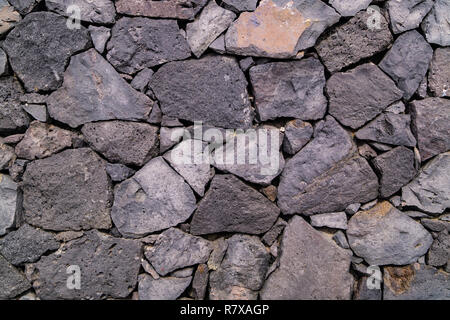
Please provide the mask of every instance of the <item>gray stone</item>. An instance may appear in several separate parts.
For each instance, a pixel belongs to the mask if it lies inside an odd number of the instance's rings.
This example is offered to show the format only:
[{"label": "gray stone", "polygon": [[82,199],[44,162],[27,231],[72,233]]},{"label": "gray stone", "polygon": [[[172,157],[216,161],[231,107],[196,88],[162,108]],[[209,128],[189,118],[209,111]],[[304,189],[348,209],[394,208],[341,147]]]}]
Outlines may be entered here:
[{"label": "gray stone", "polygon": [[217,39],[213,41],[209,47],[211,49],[215,52],[219,54],[225,54],[226,52],[225,43],[225,39],[224,35],[222,35],[217,38]]},{"label": "gray stone", "polygon": [[430,69],[428,75],[428,84],[431,92],[434,96],[441,97],[450,97],[450,48],[437,48],[434,52],[433,58],[431,62]]},{"label": "gray stone", "polygon": [[49,251],[55,250],[59,248],[59,242],[56,241],[52,234],[32,227],[24,223],[17,231],[13,231],[7,234],[4,238],[0,240],[0,253],[12,264],[17,266],[26,263],[31,263],[37,261],[41,256]]},{"label": "gray stone", "polygon": [[401,267],[388,267],[384,268],[384,289],[383,300],[450,300],[449,273],[425,265],[416,263],[412,265]]},{"label": "gray stone", "polygon": [[162,20],[143,18],[134,18],[124,17],[117,21],[111,31],[111,38],[107,45],[107,60],[121,73],[133,74],[145,68],[159,65],[170,61],[187,59],[191,55],[188,43],[181,33],[176,20]]},{"label": "gray stone", "polygon": [[[378,7],[374,6],[365,11],[361,11],[354,17],[342,25],[336,27],[329,32],[315,47],[327,69],[332,73],[336,72],[344,68],[383,51],[388,48],[393,39],[388,26],[387,22],[380,12]],[[371,19],[375,19],[380,26],[377,26],[370,23]],[[365,92],[362,87],[360,92]]]},{"label": "gray stone", "polygon": [[323,227],[346,230],[347,228],[347,217],[345,213],[346,212],[337,212],[333,213],[328,213],[315,215],[311,217],[311,225],[314,227]]},{"label": "gray stone", "polygon": [[210,1],[208,5],[204,8],[194,22],[187,24],[186,28],[187,40],[193,53],[196,57],[200,57],[213,41],[229,27],[236,17],[236,14],[217,5],[216,1]]},{"label": "gray stone", "polygon": [[387,53],[379,64],[379,67],[393,79],[397,85],[403,92],[403,98],[410,99],[416,91],[426,74],[433,54],[433,49],[417,31],[413,30],[400,35],[395,41],[392,47]]},{"label": "gray stone", "polygon": [[91,44],[87,29],[83,27],[79,29],[69,29],[66,25],[66,19],[59,15],[48,12],[36,12],[28,15],[10,32],[3,43],[3,47],[8,55],[11,66],[17,76],[21,79],[24,84],[25,88],[28,92],[37,91],[49,91],[54,90],[61,86],[63,79],[64,70],[71,55],[79,51],[89,48]]},{"label": "gray stone", "polygon": [[9,4],[6,0],[1,0],[0,3],[0,35],[2,36],[8,32],[10,30],[21,20],[21,15],[16,11],[14,7]]},{"label": "gray stone", "polygon": [[[367,284],[368,282],[372,281],[372,279],[366,276],[362,277],[361,277],[356,286],[355,291],[353,297],[354,300],[382,300],[382,295],[383,293],[381,289],[369,288]],[[374,280],[377,281],[378,279]]]},{"label": "gray stone", "polygon": [[149,68],[145,68],[136,75],[131,83],[131,86],[135,89],[141,92],[145,92],[147,89],[152,76],[153,76],[154,72],[150,69]]},{"label": "gray stone", "polygon": [[255,65],[255,62],[253,58],[251,57],[246,57],[248,58],[241,59],[239,62],[239,64],[241,68],[244,72],[248,71],[249,69]]},{"label": "gray stone", "polygon": [[335,74],[329,78],[326,88],[329,98],[329,113],[344,125],[356,129],[362,126],[367,122],[374,118],[390,105],[402,97],[402,92],[395,86],[394,82],[375,65],[371,63],[366,63],[355,68],[347,72]]},{"label": "gray stone", "polygon": [[191,282],[192,277],[180,278],[170,277],[155,279],[148,275],[144,274],[139,276],[139,285],[138,289],[139,295],[139,300],[175,300],[187,289]]},{"label": "gray stone", "polygon": [[222,263],[218,269],[210,273],[210,291],[209,298],[212,300],[256,300],[259,291],[263,285],[266,273],[269,267],[269,254],[264,246],[260,241],[258,237],[245,235],[234,235],[227,240],[228,244],[228,250]]},{"label": "gray stone", "polygon": [[209,276],[209,271],[207,265],[204,264],[200,264],[197,268],[192,283],[192,288],[193,296],[195,300],[203,300],[205,297],[208,284]]},{"label": "gray stone", "polygon": [[268,246],[272,246],[275,242],[280,234],[282,233],[285,228],[287,224],[283,219],[279,218],[277,221],[268,232],[266,232],[262,238],[263,243],[264,243]]},{"label": "gray stone", "polygon": [[260,295],[263,300],[281,299],[286,300],[319,299],[351,299],[352,278],[349,272],[351,255],[348,251],[339,247],[328,237],[313,228],[300,217],[294,216],[285,229],[281,245],[280,267],[272,273],[266,281]]},{"label": "gray stone", "polygon": [[31,12],[42,0],[8,0],[9,3],[13,6],[23,15],[25,15]]},{"label": "gray stone", "polygon": [[397,114],[401,114],[405,112],[406,108],[404,103],[401,101],[397,101],[399,102],[394,103],[387,108],[386,109],[385,111],[391,113]]},{"label": "gray stone", "polygon": [[11,147],[4,143],[4,142],[5,141],[0,138],[0,171],[8,168],[15,158],[14,148]]},{"label": "gray stone", "polygon": [[197,235],[208,234],[222,232],[235,232],[253,234],[260,234],[269,230],[277,219],[280,211],[273,203],[261,194],[232,175],[216,175],[213,179],[209,189],[206,193],[204,198],[199,202],[198,208],[192,219],[191,226],[191,233]]},{"label": "gray stone", "polygon": [[310,123],[299,120],[292,120],[286,124],[283,145],[283,151],[291,155],[295,154],[299,151],[309,142],[312,137],[314,129]]},{"label": "gray stone", "polygon": [[430,13],[426,17],[422,23],[421,27],[425,34],[426,38],[428,42],[437,44],[443,46],[450,46],[450,27],[448,23],[450,19],[450,3],[446,0],[435,0],[434,5]]},{"label": "gray stone", "polygon": [[6,234],[10,228],[14,227],[16,219],[16,217],[20,211],[20,196],[18,193],[18,187],[16,183],[12,180],[10,176],[4,175],[0,173],[0,236]]},{"label": "gray stone", "polygon": [[1,49],[0,50],[0,76],[1,76],[5,75],[8,71],[8,61],[6,53]]},{"label": "gray stone", "polygon": [[105,50],[106,44],[109,39],[111,35],[111,30],[108,28],[101,26],[97,27],[97,26],[90,25],[88,29],[95,49],[100,53],[103,53]]},{"label": "gray stone", "polygon": [[24,132],[29,123],[29,117],[23,110],[20,104],[19,98],[23,94],[23,90],[18,80],[13,77],[0,77],[0,134],[5,134],[14,133],[20,131]]},{"label": "gray stone", "polygon": [[171,228],[162,233],[152,248],[145,252],[145,256],[158,273],[162,276],[165,276],[175,270],[207,262],[208,259],[212,250],[209,241],[199,237],[193,236],[175,228]]},{"label": "gray stone", "polygon": [[184,135],[185,130],[186,129],[182,127],[180,128],[173,128],[161,127],[160,134],[160,153],[162,154],[171,148],[179,142],[180,142]]},{"label": "gray stone", "polygon": [[0,299],[10,299],[15,297],[28,290],[31,286],[23,274],[17,269],[10,264],[4,257],[0,255]]},{"label": "gray stone", "polygon": [[48,121],[48,117],[47,110],[46,106],[42,104],[30,104],[26,104],[21,107],[31,116],[35,119],[42,122],[46,122]]},{"label": "gray stone", "polygon": [[27,166],[24,174],[22,187],[24,195],[23,207],[25,221],[34,226],[54,231],[100,229],[107,229],[111,228],[110,209],[112,201],[112,192],[111,183],[105,169],[106,164],[98,155],[88,148],[67,150],[45,159],[32,161]]},{"label": "gray stone", "polygon": [[406,31],[418,28],[420,24],[425,17],[431,9],[433,7],[434,1],[430,0],[391,0],[387,2],[387,9],[389,13],[390,21],[392,29],[395,34],[401,33]]},{"label": "gray stone", "polygon": [[345,233],[340,230],[334,234],[332,239],[336,242],[337,245],[344,249],[349,249],[350,247],[347,240]]},{"label": "gray stone", "polygon": [[91,148],[100,153],[111,162],[135,166],[141,166],[159,154],[158,127],[144,123],[140,123],[120,121],[109,121],[105,122],[98,122],[85,124],[81,130]]},{"label": "gray stone", "polygon": [[209,270],[216,270],[219,268],[222,261],[224,257],[228,247],[228,243],[224,238],[220,238],[210,243],[213,249],[210,256],[208,261],[207,264]]},{"label": "gray stone", "polygon": [[68,242],[72,240],[77,239],[83,236],[85,232],[81,231],[62,231],[64,232],[60,232],[55,235],[55,239],[61,242]]},{"label": "gray stone", "polygon": [[184,222],[189,218],[196,207],[196,199],[191,189],[183,180],[160,156],[153,159],[149,162],[131,178],[123,182],[115,187],[114,205],[112,209],[111,216],[116,227],[122,235],[130,237],[141,237],[157,231],[166,229]]},{"label": "gray stone", "polygon": [[357,13],[362,10],[368,9],[367,8],[372,1],[370,0],[330,0],[329,3],[337,12],[343,16],[350,17],[352,17]]},{"label": "gray stone", "polygon": [[134,90],[130,85],[126,83],[109,63],[95,50],[91,49],[73,57],[64,75],[64,82],[63,87],[50,95],[48,99],[48,109],[49,113],[52,118],[67,124],[74,128],[89,122],[107,120],[143,120],[147,119],[150,113],[153,102],[145,95]]},{"label": "gray stone", "polygon": [[438,98],[428,98],[426,99],[413,101],[410,105],[410,109],[412,120],[412,127],[413,131],[417,137],[418,143],[418,148],[420,152],[421,160],[425,161],[438,154],[450,150],[450,102],[448,99]]},{"label": "gray stone", "polygon": [[230,57],[210,55],[199,59],[168,63],[161,67],[154,75],[150,83],[151,87],[159,101],[162,113],[171,117],[192,121],[200,121],[214,126],[230,128],[247,128],[251,126],[253,116],[250,106],[247,90],[247,81],[236,60]]},{"label": "gray stone", "polygon": [[378,199],[376,199],[374,200],[364,204],[361,206],[360,210],[365,211],[366,211],[374,207],[378,203]]},{"label": "gray stone", "polygon": [[23,104],[41,104],[45,105],[47,100],[47,95],[40,94],[36,93],[28,93],[21,95],[19,99]]},{"label": "gray stone", "polygon": [[434,232],[440,232],[445,230],[450,232],[450,222],[448,222],[437,219],[423,218],[420,222],[428,229]]},{"label": "gray stone", "polygon": [[414,152],[407,148],[400,146],[379,156],[372,161],[381,176],[380,183],[380,196],[386,199],[401,189],[405,185],[412,180],[417,173],[417,170],[414,165]]},{"label": "gray stone", "polygon": [[428,217],[430,216],[425,213],[418,211],[402,211],[410,217],[413,218],[421,218]]},{"label": "gray stone", "polygon": [[[135,288],[140,267],[141,243],[133,240],[115,238],[97,231],[93,230],[86,232],[84,236],[64,244],[60,250],[47,256],[43,256],[38,262],[28,266],[28,277],[32,279],[34,288],[38,297],[44,300],[67,299],[79,299],[94,300],[110,298],[127,298]],[[69,277],[74,274],[74,270],[67,267],[77,265],[81,274],[81,288],[77,290],[71,289],[67,285]]]},{"label": "gray stone", "polygon": [[103,24],[111,24],[115,22],[115,17],[116,13],[115,9],[114,2],[110,0],[88,0],[90,1],[82,0],[45,0],[45,3],[48,10],[53,11],[66,17],[70,17],[73,12],[69,10],[70,6],[76,6],[79,11],[80,15],[80,20],[90,23]]},{"label": "gray stone", "polygon": [[427,261],[429,265],[437,267],[443,266],[450,263],[450,239],[449,232],[450,231],[446,230],[439,233],[437,237],[433,242],[427,255]]},{"label": "gray stone", "polygon": [[437,215],[444,212],[448,208],[450,207],[450,180],[449,176],[450,172],[450,151],[439,155],[423,167],[416,178],[407,185],[402,188],[402,204],[405,206],[412,206],[433,215]]},{"label": "gray stone", "polygon": [[357,256],[363,257],[369,265],[403,265],[413,263],[427,252],[433,241],[431,234],[419,223],[415,221],[395,208],[388,201],[383,201],[370,210],[357,212],[349,221],[347,232],[348,239],[350,246]]},{"label": "gray stone", "polygon": [[345,210],[345,213],[349,215],[353,215],[354,214],[358,211],[361,206],[361,204],[359,203],[354,203],[349,205],[348,205]]},{"label": "gray stone", "polygon": [[256,66],[250,69],[250,77],[255,99],[256,107],[260,120],[264,121],[281,117],[292,117],[304,120],[317,120],[323,118],[327,107],[327,100],[324,94],[325,79],[324,68],[318,59],[314,58],[309,58],[298,61],[269,63]]},{"label": "gray stone", "polygon": [[134,175],[135,172],[136,171],[124,165],[120,164],[107,164],[106,169],[106,170],[112,181],[116,182],[120,182],[125,180]]},{"label": "gray stone", "polygon": [[140,0],[117,0],[115,3],[118,13],[134,16],[141,16],[161,18],[167,18],[185,20],[192,20],[195,16],[206,4],[209,0],[171,0],[161,1],[159,0],[155,1],[149,0],[144,1]]},{"label": "gray stone", "polygon": [[186,267],[188,268],[179,269],[170,273],[170,276],[179,278],[183,278],[192,276],[194,271],[194,267]]},{"label": "gray stone", "polygon": [[240,12],[247,11],[253,11],[255,10],[257,6],[258,0],[224,0],[223,2],[226,7],[230,7],[232,10]]}]

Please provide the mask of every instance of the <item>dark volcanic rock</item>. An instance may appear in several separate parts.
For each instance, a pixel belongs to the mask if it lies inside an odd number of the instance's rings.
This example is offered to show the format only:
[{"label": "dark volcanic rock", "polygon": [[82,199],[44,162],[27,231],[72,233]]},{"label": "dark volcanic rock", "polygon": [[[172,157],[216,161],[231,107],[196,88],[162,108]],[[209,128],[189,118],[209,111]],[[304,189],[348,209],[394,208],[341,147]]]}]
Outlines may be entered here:
[{"label": "dark volcanic rock", "polygon": [[90,38],[87,30],[83,26],[79,29],[69,29],[66,25],[66,19],[59,15],[48,12],[36,12],[28,15],[9,33],[3,44],[3,47],[7,53],[12,67],[14,71],[23,82],[26,90],[29,92],[36,91],[47,91],[54,90],[61,86],[63,79],[64,70],[71,55],[79,51],[87,49],[91,46]]},{"label": "dark volcanic rock", "polygon": [[300,120],[293,120],[288,122],[285,128],[285,131],[283,143],[283,149],[285,153],[291,154],[295,154],[303,148],[310,140],[313,134],[313,128],[311,124],[307,122],[304,122]]},{"label": "dark volcanic rock", "polygon": [[147,67],[151,67],[175,60],[182,60],[191,56],[190,48],[186,40],[180,32],[177,22],[173,20],[162,20],[143,18],[136,18],[122,17],[114,26],[111,31],[111,38],[107,45],[107,59],[119,72],[133,74]]},{"label": "dark volcanic rock", "polygon": [[108,28],[101,26],[97,27],[97,26],[90,25],[88,29],[93,42],[94,47],[99,53],[103,53],[105,50],[106,44],[109,39],[111,35],[111,30]]},{"label": "dark volcanic rock", "polygon": [[349,272],[351,253],[337,246],[332,240],[313,228],[300,217],[295,216],[289,223],[284,232],[281,248],[280,266],[267,279],[261,292],[261,299],[266,300],[284,299],[289,300],[314,299],[350,299],[353,280]]},{"label": "dark volcanic rock", "polygon": [[76,6],[80,11],[80,20],[92,23],[103,24],[109,24],[115,22],[115,15],[116,13],[113,1],[109,0],[88,0],[90,1],[82,0],[45,0],[45,3],[48,10],[53,11],[64,16],[69,16],[73,13],[69,10],[70,6]]},{"label": "dark volcanic rock", "polygon": [[187,289],[191,282],[192,277],[179,278],[175,277],[170,277],[154,279],[154,278],[146,274],[144,274],[139,276],[139,285],[138,289],[139,295],[139,300],[175,300]]},{"label": "dark volcanic rock", "polygon": [[6,234],[10,228],[14,227],[16,222],[16,218],[20,212],[20,196],[18,192],[18,185],[12,180],[10,176],[4,175],[0,173],[0,236]]},{"label": "dark volcanic rock", "polygon": [[36,160],[28,164],[24,175],[22,188],[24,193],[23,205],[25,210],[24,218],[29,224],[46,229],[56,231],[89,229],[93,228],[106,229],[111,228],[110,209],[112,201],[112,195],[111,184],[105,168],[105,162],[91,150],[87,148],[67,150],[42,160]]},{"label": "dark volcanic rock", "polygon": [[11,299],[28,290],[31,286],[23,274],[9,263],[4,257],[0,255],[0,299]]},{"label": "dark volcanic rock", "polygon": [[236,232],[252,234],[260,234],[269,230],[275,222],[279,214],[279,209],[269,200],[261,194],[232,175],[216,175],[212,180],[210,188],[206,193],[204,198],[199,203],[198,208],[193,217],[191,224],[191,233],[197,235],[224,232]]},{"label": "dark volcanic rock", "polygon": [[[388,27],[388,23],[378,10],[374,9],[360,12],[346,23],[335,28],[320,41],[316,47],[318,53],[328,70],[332,73],[340,70],[365,58],[367,58],[388,48],[393,39]],[[376,27],[369,24],[370,18],[374,15],[379,21],[380,25]]]},{"label": "dark volcanic rock", "polygon": [[253,11],[255,10],[257,6],[258,0],[224,0],[223,2],[226,7],[230,7],[233,10],[242,12],[243,11]]},{"label": "dark volcanic rock", "polygon": [[64,86],[50,95],[48,99],[48,110],[51,117],[59,121],[66,123],[75,128],[85,123],[104,120],[146,120],[149,116],[153,104],[152,100],[142,93],[135,91],[95,49],[73,56],[64,76]]},{"label": "dark volcanic rock", "polygon": [[343,16],[348,16],[352,17],[353,16],[360,11],[366,9],[372,1],[370,0],[330,0],[329,2],[332,7],[339,13]]},{"label": "dark volcanic rock", "polygon": [[135,16],[139,16],[163,18],[171,18],[183,20],[191,20],[206,4],[209,0],[164,0],[166,1],[155,0],[157,1],[149,0],[144,1],[140,0],[117,0],[115,3],[118,13]]},{"label": "dark volcanic rock", "polygon": [[450,263],[450,236],[448,230],[444,230],[439,233],[437,237],[434,241],[427,255],[427,260],[428,264],[436,267],[443,266]]},{"label": "dark volcanic rock", "polygon": [[323,118],[327,107],[327,100],[323,92],[325,84],[325,79],[324,68],[318,59],[313,58],[309,58],[298,61],[269,63],[256,66],[250,69],[250,76],[251,82],[255,96],[256,107],[260,120],[264,121],[281,117],[292,117],[304,120],[317,120]]},{"label": "dark volcanic rock", "polygon": [[433,95],[439,97],[450,97],[450,48],[449,47],[445,48],[437,48],[434,53],[429,72],[428,77],[428,85]]},{"label": "dark volcanic rock", "polygon": [[21,95],[24,93],[19,81],[13,77],[2,77],[0,80],[0,134],[7,134],[19,131],[25,131],[25,128],[28,127],[30,119],[29,118],[22,108],[19,100]]},{"label": "dark volcanic rock", "polygon": [[106,170],[112,181],[119,182],[120,182],[127,179],[133,175],[134,175],[135,172],[136,171],[124,165],[120,164],[107,164]]},{"label": "dark volcanic rock", "polygon": [[408,100],[415,93],[426,74],[433,54],[433,51],[431,47],[417,31],[413,30],[414,31],[409,31],[399,36],[394,43],[394,44],[379,64],[379,67],[391,77],[396,82],[398,87],[403,91],[403,97]]},{"label": "dark volcanic rock", "polygon": [[347,72],[334,74],[328,81],[326,88],[329,98],[329,113],[344,125],[355,129],[360,127],[370,120],[374,118],[391,104],[402,97],[401,91],[395,86],[394,82],[375,65],[371,63],[367,63],[359,66]]},{"label": "dark volcanic rock", "polygon": [[164,65],[153,75],[150,85],[159,101],[163,114],[176,118],[192,121],[201,121],[211,125],[229,128],[250,128],[253,117],[247,93],[247,82],[236,60],[230,57],[210,55],[198,60],[189,60],[178,62],[172,62]]},{"label": "dark volcanic rock", "polygon": [[429,43],[434,43],[443,46],[450,46],[450,26],[448,22],[450,19],[450,3],[446,0],[435,0],[434,5],[431,11],[424,20],[421,25],[421,27],[425,34],[426,38]]},{"label": "dark volcanic rock", "polygon": [[109,121],[107,122],[98,122],[85,124],[81,131],[91,147],[96,151],[100,153],[111,162],[118,162],[126,165],[141,166],[148,162],[152,158],[159,154],[158,128],[149,124],[120,121]]},{"label": "dark volcanic rock", "polygon": [[433,0],[396,0],[392,1],[387,1],[387,8],[389,13],[392,29],[395,34],[401,33],[412,29],[416,29],[433,6],[434,2]]},{"label": "dark volcanic rock", "polygon": [[410,110],[412,118],[412,128],[417,137],[421,160],[425,161],[437,154],[448,151],[450,148],[450,100],[441,98],[429,98],[422,100],[412,101]]},{"label": "dark volcanic rock", "polygon": [[23,15],[25,15],[31,12],[42,0],[8,0],[9,3],[13,6]]},{"label": "dark volcanic rock", "polygon": [[[140,264],[141,248],[142,244],[138,241],[115,238],[94,230],[86,232],[84,236],[64,244],[61,250],[48,256],[44,256],[36,263],[28,266],[29,276],[33,281],[33,285],[38,297],[45,300],[64,299],[104,299],[109,297],[116,298],[126,298],[135,288],[137,281]],[[80,289],[69,289],[67,285],[70,281],[69,276],[76,277],[76,267],[80,268],[81,284]],[[71,265],[75,269],[68,269]]]},{"label": "dark volcanic rock", "polygon": [[208,268],[206,264],[200,264],[197,268],[192,283],[192,290],[194,299],[199,300],[203,300],[205,297],[209,279],[209,272]]}]

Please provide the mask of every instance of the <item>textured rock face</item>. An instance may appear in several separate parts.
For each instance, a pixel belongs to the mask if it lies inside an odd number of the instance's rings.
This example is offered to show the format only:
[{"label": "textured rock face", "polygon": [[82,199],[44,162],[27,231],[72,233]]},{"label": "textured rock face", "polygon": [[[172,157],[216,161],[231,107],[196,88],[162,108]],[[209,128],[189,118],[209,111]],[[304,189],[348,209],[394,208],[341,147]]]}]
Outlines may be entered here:
[{"label": "textured rock face", "polygon": [[349,299],[351,294],[352,278],[349,273],[351,254],[336,245],[333,241],[314,229],[301,218],[296,216],[289,223],[284,232],[281,248],[280,267],[272,273],[266,281],[261,293],[261,298],[265,300],[280,299],[294,300],[303,299],[307,300],[314,299]]},{"label": "textured rock face", "polygon": [[429,43],[433,43],[438,44],[442,46],[446,46],[450,45],[450,27],[448,24],[450,17],[450,5],[448,1],[444,0],[436,0],[433,7],[430,12],[424,20],[421,25],[421,27],[425,34],[426,38]]},{"label": "textured rock face", "polygon": [[311,225],[315,227],[325,227],[337,229],[347,229],[347,217],[345,213],[346,212],[338,212],[334,213],[330,213],[315,215],[311,217]]},{"label": "textured rock face", "polygon": [[283,143],[283,149],[285,153],[291,154],[295,154],[303,148],[310,140],[313,134],[314,130],[310,123],[299,120],[293,120],[288,122],[285,129],[285,133]]},{"label": "textured rock face", "polygon": [[253,11],[255,10],[257,6],[258,0],[224,0],[223,2],[232,9],[236,11]]},{"label": "textured rock face", "polygon": [[13,298],[22,293],[28,290],[31,286],[23,274],[9,263],[4,257],[0,255],[0,299],[9,299]]},{"label": "textured rock face", "polygon": [[0,134],[6,134],[17,131],[22,132],[29,124],[29,118],[26,113],[22,109],[19,100],[20,95],[23,94],[23,90],[19,82],[12,77],[2,77],[0,80]]},{"label": "textured rock face", "polygon": [[25,211],[24,218],[30,224],[42,228],[56,231],[89,229],[93,228],[106,229],[111,228],[110,210],[112,198],[111,184],[106,172],[104,161],[88,148],[67,150],[42,160],[36,160],[28,164],[24,175],[22,188],[24,195],[23,207]]},{"label": "textured rock face", "polygon": [[70,16],[71,12],[70,10],[70,6],[77,6],[80,11],[80,20],[88,22],[96,23],[101,24],[109,24],[115,22],[115,15],[116,13],[113,1],[109,0],[88,0],[90,1],[82,0],[46,0],[45,3],[48,9],[64,16]]},{"label": "textured rock face", "polygon": [[269,254],[264,246],[257,237],[245,235],[235,235],[227,240],[228,244],[227,252],[219,268],[210,274],[210,294],[209,298],[213,300],[256,300],[258,290],[262,288],[266,273],[269,267]]},{"label": "textured rock face", "polygon": [[357,13],[362,10],[364,10],[368,7],[371,2],[370,0],[353,0],[355,1],[349,0],[330,0],[329,2],[332,7],[340,14],[343,16],[353,16]]},{"label": "textured rock face", "polygon": [[0,235],[6,234],[8,230],[14,226],[16,220],[16,216],[17,212],[20,207],[19,201],[18,188],[17,184],[12,180],[10,176],[0,174]]},{"label": "textured rock face", "polygon": [[[29,92],[36,91],[48,91],[56,89],[62,84],[64,69],[71,55],[77,52],[88,48],[91,44],[88,32],[85,28],[75,29],[72,30],[66,27],[66,19],[56,14],[47,12],[38,12],[27,15],[8,35],[2,46],[7,53],[12,67],[14,71],[23,82],[26,90]],[[58,50],[54,49],[58,46]]]},{"label": "textured rock face", "polygon": [[182,35],[175,20],[162,20],[142,18],[133,18],[123,17],[112,27],[111,38],[107,45],[107,60],[120,72],[133,74],[147,67],[151,67],[175,60],[182,60],[191,56],[189,46],[186,40]]},{"label": "textured rock face", "polygon": [[450,237],[448,229],[440,232],[435,240],[434,240],[429,252],[428,251],[427,259],[429,265],[437,267],[443,266],[449,262],[450,256]]},{"label": "textured rock face", "polygon": [[427,252],[433,241],[431,234],[424,229],[420,224],[395,208],[388,202],[385,201],[378,204],[370,210],[358,212],[350,219],[347,232],[349,243],[353,251],[359,256],[364,258],[369,265],[404,265],[412,263]]},{"label": "textured rock face", "polygon": [[359,66],[347,72],[334,74],[327,82],[326,90],[329,97],[329,113],[344,125],[356,129],[375,117],[394,102],[400,99],[402,95],[400,90],[395,86],[394,82],[372,63],[368,63]]},{"label": "textured rock face", "polygon": [[243,12],[237,20],[233,23],[227,32],[225,39],[227,51],[234,54],[278,58],[291,58],[296,56],[297,52],[308,48],[314,45],[317,39],[324,30],[338,21],[340,16],[333,9],[326,5],[322,1],[314,0],[297,0],[293,1],[279,0],[262,0],[255,11],[250,13]]},{"label": "textured rock face", "polygon": [[199,203],[198,208],[193,217],[191,224],[191,233],[197,235],[224,232],[235,232],[253,234],[260,234],[266,232],[275,222],[279,214],[279,209],[271,202],[261,194],[232,175],[216,175],[211,182],[210,190],[206,193],[204,198]]},{"label": "textured rock face", "polygon": [[94,26],[89,26],[89,31],[94,47],[99,53],[103,53],[105,50],[107,41],[108,41],[111,35],[111,30],[108,28],[101,26],[98,27]]},{"label": "textured rock face", "polygon": [[428,77],[428,85],[433,95],[437,97],[450,97],[450,67],[449,69],[450,61],[450,48],[437,48],[434,53],[429,72]]},{"label": "textured rock face", "polygon": [[[141,243],[133,240],[115,238],[97,231],[87,231],[84,236],[64,244],[62,250],[43,257],[37,262],[28,267],[29,275],[33,282],[33,286],[39,298],[44,300],[65,299],[104,299],[109,297],[114,298],[125,298],[134,290],[137,280],[140,265]],[[66,270],[70,266],[78,266],[82,277],[80,290],[74,290],[67,287],[68,278],[78,268]]]},{"label": "textured rock face", "polygon": [[304,120],[315,120],[323,118],[326,111],[327,101],[324,95],[323,90],[325,82],[324,68],[318,59],[311,58],[293,62],[278,62],[265,64],[254,67],[250,69],[250,77],[253,90],[256,100],[256,106],[259,118],[264,121],[281,117],[293,117]]},{"label": "textured rock face", "polygon": [[114,204],[111,214],[114,223],[122,235],[130,237],[141,237],[147,234],[174,226],[187,220],[190,216],[196,207],[195,197],[191,189],[175,171],[169,167],[167,163],[159,156],[149,162],[131,178],[116,186],[114,193]]},{"label": "textured rock face", "polygon": [[145,95],[136,91],[122,79],[115,69],[99,54],[93,49],[72,57],[71,61],[64,75],[64,83],[62,87],[50,95],[48,99],[48,110],[51,117],[57,120],[67,124],[74,128],[86,123],[95,121],[120,119],[121,120],[143,120],[148,118],[152,107],[153,102]]},{"label": "textured rock face", "polygon": [[417,28],[433,6],[434,2],[431,0],[400,0],[398,1],[388,1],[387,6],[391,23],[392,30],[396,34],[413,29]]},{"label": "textured rock face", "polygon": [[199,12],[206,4],[208,0],[170,0],[162,1],[158,0],[154,1],[150,0],[149,1],[133,0],[117,0],[115,3],[118,13],[135,16],[141,16],[163,18],[172,18],[184,20],[190,20],[194,18],[195,14]]},{"label": "textured rock face", "polygon": [[[334,29],[320,41],[316,47],[317,51],[328,70],[333,73],[362,59],[370,57],[386,49],[392,41],[392,36],[389,30],[387,21],[379,12],[379,8],[360,12],[346,23]],[[379,23],[379,27],[372,26],[369,22],[371,18],[375,18]]]},{"label": "textured rock face", "polygon": [[[207,124],[221,127],[236,128],[248,128],[252,120],[252,113],[250,109],[247,91],[247,82],[238,64],[234,58],[213,56],[207,56],[199,60],[190,60],[169,63],[161,67],[153,76],[150,85],[160,103],[163,114],[180,119],[192,121],[203,121]],[[185,108],[178,108],[181,104]]]},{"label": "textured rock face", "polygon": [[175,277],[171,277],[155,279],[148,275],[144,274],[139,277],[139,285],[138,289],[139,295],[139,300],[175,300],[187,289],[191,282],[192,277],[179,278]]},{"label": "textured rock face", "polygon": [[0,2],[0,35],[1,35],[5,34],[15,26],[17,22],[21,21],[21,15],[16,11],[14,7],[10,5],[4,0]]},{"label": "textured rock face", "polygon": [[42,2],[42,0],[8,0],[9,3],[13,6],[23,15],[30,13],[38,4]]}]

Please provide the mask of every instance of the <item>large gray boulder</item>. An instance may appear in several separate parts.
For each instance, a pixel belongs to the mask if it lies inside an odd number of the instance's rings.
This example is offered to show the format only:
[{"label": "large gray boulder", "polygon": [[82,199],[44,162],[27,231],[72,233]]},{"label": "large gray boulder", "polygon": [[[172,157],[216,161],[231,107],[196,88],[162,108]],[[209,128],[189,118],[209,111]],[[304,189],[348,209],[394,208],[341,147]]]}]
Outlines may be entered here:
[{"label": "large gray boulder", "polygon": [[437,44],[443,46],[450,46],[450,27],[448,23],[450,19],[450,3],[446,0],[435,0],[433,8],[423,21],[421,27],[425,34],[426,38],[428,42]]}]

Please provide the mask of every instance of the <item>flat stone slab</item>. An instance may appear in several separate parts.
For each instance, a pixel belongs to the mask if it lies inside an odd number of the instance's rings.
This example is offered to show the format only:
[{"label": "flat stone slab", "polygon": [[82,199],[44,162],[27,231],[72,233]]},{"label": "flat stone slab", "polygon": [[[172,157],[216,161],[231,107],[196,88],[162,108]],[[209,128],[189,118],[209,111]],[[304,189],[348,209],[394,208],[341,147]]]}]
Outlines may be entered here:
[{"label": "flat stone slab", "polygon": [[175,277],[170,277],[155,279],[148,274],[144,274],[139,276],[139,287],[138,285],[139,300],[175,300],[187,289],[191,282],[192,277],[179,278]]}]

